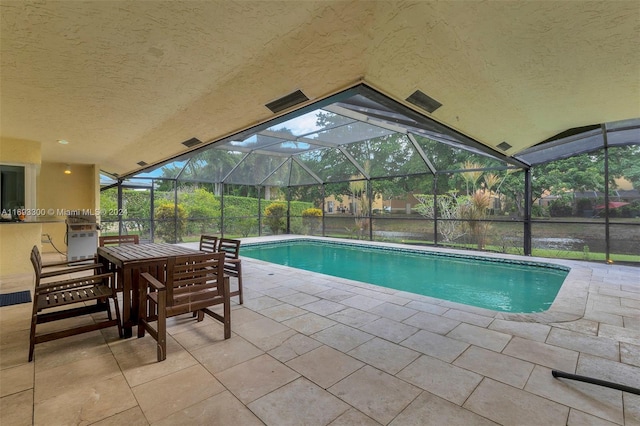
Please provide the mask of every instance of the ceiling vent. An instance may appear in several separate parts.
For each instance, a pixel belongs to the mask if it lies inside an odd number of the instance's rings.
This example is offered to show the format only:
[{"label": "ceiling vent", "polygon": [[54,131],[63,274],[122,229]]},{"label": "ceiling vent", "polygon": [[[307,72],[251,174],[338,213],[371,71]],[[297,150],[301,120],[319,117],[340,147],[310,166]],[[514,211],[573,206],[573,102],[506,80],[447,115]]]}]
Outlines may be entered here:
[{"label": "ceiling vent", "polygon": [[268,103],[264,105],[274,113],[277,113],[304,102],[308,101],[310,99],[301,91],[296,89],[296,91],[283,97]]},{"label": "ceiling vent", "polygon": [[432,113],[442,106],[442,104],[429,96],[418,90],[416,90],[413,94],[406,99],[406,101],[415,105],[425,110],[430,113]]},{"label": "ceiling vent", "polygon": [[190,148],[202,143],[202,141],[197,138],[194,137],[181,143],[185,146],[189,148]]},{"label": "ceiling vent", "polygon": [[502,149],[500,150],[506,151],[513,147],[512,146],[506,142],[504,141],[497,145],[497,148]]},{"label": "ceiling vent", "polygon": [[149,164],[144,161],[140,161],[136,163],[140,166],[145,166]]}]

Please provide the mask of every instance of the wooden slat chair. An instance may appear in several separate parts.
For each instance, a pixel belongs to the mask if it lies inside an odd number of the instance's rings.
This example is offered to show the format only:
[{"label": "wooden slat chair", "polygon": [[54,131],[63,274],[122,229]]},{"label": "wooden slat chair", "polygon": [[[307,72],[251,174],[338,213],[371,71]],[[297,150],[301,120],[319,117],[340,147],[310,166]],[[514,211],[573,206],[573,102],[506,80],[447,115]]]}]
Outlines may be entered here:
[{"label": "wooden slat chair", "polygon": [[[139,236],[135,234],[133,235],[122,235],[100,236],[99,239],[99,247],[112,246],[119,246],[125,244],[139,244]],[[116,290],[122,291],[122,285],[119,281],[116,275]],[[116,272],[112,265],[109,265],[107,270],[104,272]]]},{"label": "wooden slat chair", "polygon": [[113,245],[132,244],[139,244],[139,235],[115,235],[111,236],[99,236],[99,246],[102,247]]},{"label": "wooden slat chair", "polygon": [[218,245],[218,237],[210,235],[201,235],[199,247],[199,250],[208,253],[214,253],[218,251],[217,247]]},{"label": "wooden slat chair", "polygon": [[[31,253],[31,261],[35,274],[35,282],[30,337],[29,362],[33,361],[35,344],[49,341],[117,325],[119,334],[122,338],[122,329],[118,304],[115,289],[112,284],[114,279],[114,273],[100,273],[101,265],[97,264],[84,265],[44,272],[41,258],[38,248],[34,246]],[[107,312],[107,320],[91,324],[73,327],[42,334],[36,334],[37,325],[43,323],[90,314],[98,312]],[[83,271],[83,276],[59,280],[52,280],[63,275],[74,274]],[[109,299],[113,299],[116,316],[115,320],[112,316]],[[46,266],[64,266],[65,262]],[[84,304],[91,301],[96,301],[96,304]],[[51,280],[45,282],[41,280],[46,278]]]},{"label": "wooden slat chair", "polygon": [[233,277],[237,278],[238,290],[231,292],[229,296],[239,296],[239,304],[243,304],[242,272],[241,258],[240,260],[239,255],[241,241],[233,239],[220,238],[218,244],[218,252],[225,252],[225,258],[224,269],[225,273]]},{"label": "wooden slat chair", "polygon": [[[140,278],[140,297],[138,333],[139,338],[144,336],[147,331],[157,342],[157,357],[158,361],[166,360],[166,318],[188,313],[197,313],[198,321],[203,319],[205,313],[223,324],[224,328],[224,339],[231,338],[229,281],[228,277],[224,276],[224,253],[207,253],[202,254],[170,257],[167,262],[166,279],[164,284],[148,273],[141,273]],[[222,315],[208,308],[219,304],[223,305]],[[156,329],[151,324],[157,320]]]}]

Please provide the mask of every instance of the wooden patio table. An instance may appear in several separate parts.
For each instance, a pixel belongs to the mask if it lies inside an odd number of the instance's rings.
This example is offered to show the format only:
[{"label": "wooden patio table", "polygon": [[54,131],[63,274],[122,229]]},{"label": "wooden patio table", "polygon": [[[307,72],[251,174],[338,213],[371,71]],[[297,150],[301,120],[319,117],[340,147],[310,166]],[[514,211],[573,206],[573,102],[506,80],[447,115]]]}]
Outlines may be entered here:
[{"label": "wooden patio table", "polygon": [[152,244],[127,244],[116,246],[98,247],[97,251],[98,259],[109,270],[115,271],[118,289],[123,291],[122,315],[124,338],[132,337],[132,326],[137,324],[138,320],[139,290],[139,279],[140,273],[147,272],[164,283],[167,259],[172,256],[187,255],[201,252],[197,250],[170,244],[150,243]]}]

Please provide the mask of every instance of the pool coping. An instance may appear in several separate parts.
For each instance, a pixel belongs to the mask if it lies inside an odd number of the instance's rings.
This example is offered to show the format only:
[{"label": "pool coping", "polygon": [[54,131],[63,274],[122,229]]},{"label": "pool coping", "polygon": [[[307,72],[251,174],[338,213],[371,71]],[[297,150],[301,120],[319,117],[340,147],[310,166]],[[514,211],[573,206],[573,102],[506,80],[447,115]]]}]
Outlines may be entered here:
[{"label": "pool coping", "polygon": [[[358,287],[363,287],[375,290],[382,293],[395,295],[410,294],[413,300],[423,299],[430,303],[484,316],[513,321],[542,323],[544,324],[575,321],[584,317],[587,307],[588,296],[593,276],[593,263],[569,260],[544,258],[528,256],[521,256],[498,253],[480,252],[439,247],[406,245],[397,243],[298,235],[279,235],[270,236],[243,238],[242,242],[248,244],[273,242],[287,240],[314,240],[355,245],[379,247],[387,249],[391,248],[444,255],[467,257],[472,257],[486,260],[520,264],[545,264],[569,271],[550,308],[543,312],[531,313],[509,313],[453,302],[446,300],[388,288],[376,285],[344,278],[330,277]],[[256,259],[244,257],[248,261],[272,265],[274,264]],[[324,275],[316,272],[304,271],[313,274]],[[285,268],[297,269],[281,265],[277,266]]]}]

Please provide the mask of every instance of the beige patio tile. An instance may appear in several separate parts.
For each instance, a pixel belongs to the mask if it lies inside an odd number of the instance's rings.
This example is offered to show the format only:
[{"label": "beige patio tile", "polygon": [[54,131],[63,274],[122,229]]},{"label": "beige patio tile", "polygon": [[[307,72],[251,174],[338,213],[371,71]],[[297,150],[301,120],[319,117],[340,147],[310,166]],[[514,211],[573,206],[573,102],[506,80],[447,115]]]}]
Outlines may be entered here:
[{"label": "beige patio tile", "polygon": [[422,392],[414,401],[391,422],[388,426],[421,425],[432,425],[465,426],[469,425],[484,426],[498,425],[497,424],[479,415],[428,392]]},{"label": "beige patio tile", "polygon": [[311,335],[329,327],[333,326],[336,322],[319,315],[312,313],[308,313],[285,321],[282,324],[287,326],[300,332],[307,335]]},{"label": "beige patio tile", "polygon": [[326,425],[348,410],[349,406],[333,395],[304,378],[299,378],[252,402],[248,406],[265,424],[282,426],[315,425]]},{"label": "beige patio tile", "polygon": [[32,389],[29,389],[0,398],[0,424],[4,425],[19,426],[31,426],[33,421],[33,412],[34,406]]},{"label": "beige patio tile", "polygon": [[401,322],[408,318],[417,313],[417,310],[409,308],[405,306],[401,306],[391,303],[384,303],[369,310],[372,313],[387,318],[397,321]]},{"label": "beige patio tile", "polygon": [[551,328],[549,325],[529,322],[516,321],[512,321],[500,319],[495,319],[488,328],[490,329],[536,341],[543,342],[545,341]]},{"label": "beige patio tile", "polygon": [[320,386],[325,389],[336,383],[360,368],[365,364],[330,347],[324,345],[287,362],[286,365]]},{"label": "beige patio tile", "polygon": [[289,337],[278,346],[268,352],[268,354],[279,360],[279,361],[283,363],[308,352],[322,345],[322,343],[303,334],[297,333]]},{"label": "beige patio tile", "polygon": [[265,296],[254,298],[244,301],[244,307],[255,311],[259,312],[265,309],[279,305],[283,303],[282,301],[271,297]]},{"label": "beige patio tile", "polygon": [[466,342],[478,346],[498,352],[502,351],[512,337],[511,335],[481,327],[465,323],[462,323],[446,335],[447,337]]},{"label": "beige patio tile", "polygon": [[374,338],[374,336],[352,327],[342,324],[337,324],[312,335],[311,337],[343,352],[347,352],[365,342]]},{"label": "beige patio tile", "polygon": [[[231,314],[231,323],[234,332],[236,327],[246,323],[262,319],[264,316],[257,313],[249,309],[245,308],[241,308],[237,309],[232,309]],[[205,318],[206,321],[206,315]]]},{"label": "beige patio tile", "polygon": [[420,311],[437,315],[441,315],[451,308],[447,307],[441,306],[436,303],[431,303],[417,300],[413,300],[405,305],[406,307]]},{"label": "beige patio tile", "polygon": [[290,304],[296,306],[300,307],[313,302],[320,300],[319,298],[302,292],[297,292],[297,293],[287,296],[279,298],[282,302]]},{"label": "beige patio tile", "polygon": [[61,425],[82,424],[90,424],[129,409],[136,405],[136,400],[133,395],[123,376],[121,374],[107,379],[80,385],[62,390],[56,395],[40,402],[36,402],[34,406],[34,425],[50,425],[52,420]]},{"label": "beige patio tile", "polygon": [[488,378],[485,378],[463,405],[463,407],[500,424],[527,426],[554,425],[565,425],[568,418],[569,408],[560,404]]},{"label": "beige patio tile", "polygon": [[372,419],[361,412],[353,408],[351,408],[341,415],[335,420],[331,422],[328,426],[380,426],[380,423]]},{"label": "beige patio tile", "polygon": [[577,332],[577,333],[588,334],[595,337],[598,333],[598,321],[582,318],[575,321],[559,322],[550,324],[554,327],[560,328]]},{"label": "beige patio tile", "polygon": [[234,424],[244,426],[249,426],[253,425],[258,426],[263,424],[251,411],[228,391],[224,391],[220,393],[193,405],[183,409],[153,424],[155,426],[196,425],[230,425]]},{"label": "beige patio tile", "polygon": [[403,323],[409,325],[425,330],[444,335],[451,331],[462,322],[425,312],[419,312],[414,315],[404,320]]},{"label": "beige patio tile", "polygon": [[286,330],[276,334],[255,339],[254,338],[252,342],[255,346],[264,351],[267,352],[277,347],[291,337],[299,333],[295,330],[287,327]]},{"label": "beige patio tile", "polygon": [[315,296],[335,302],[339,302],[347,298],[352,297],[355,295],[353,292],[343,290],[335,288],[332,288],[327,290],[320,293],[315,294]]},{"label": "beige patio tile", "polygon": [[422,330],[407,339],[401,342],[401,345],[422,353],[428,355],[438,358],[447,362],[451,362],[455,359],[471,345],[428,331]]},{"label": "beige patio tile", "polygon": [[375,420],[383,424],[387,424],[394,418],[412,401],[421,393],[420,389],[386,373],[369,366],[365,366],[328,389],[333,394]]},{"label": "beige patio tile", "polygon": [[639,367],[640,367],[640,345],[634,345],[629,343],[621,342],[620,344],[620,348],[621,362]]},{"label": "beige patio tile", "polygon": [[92,424],[92,426],[119,426],[123,425],[132,426],[145,426],[150,425],[139,406],[134,407],[114,415]]},{"label": "beige patio tile", "polygon": [[633,394],[625,392],[623,394],[624,413],[626,424],[626,426],[640,426],[640,395]]},{"label": "beige patio tile", "polygon": [[629,329],[636,330],[640,331],[640,317],[635,318],[629,317],[623,317],[623,322],[622,326]]},{"label": "beige patio tile", "polygon": [[420,356],[420,353],[404,347],[379,338],[374,338],[350,351],[349,355],[388,373],[393,375],[397,373]]},{"label": "beige patio tile", "polygon": [[[186,331],[190,331],[196,328],[203,327],[211,327],[209,326],[221,323],[206,315],[202,321],[199,321],[190,314],[184,314],[168,318],[166,322],[167,330],[167,334],[172,336]],[[218,307],[214,307],[211,309],[218,311]]]},{"label": "beige patio tile", "polygon": [[224,391],[224,387],[201,365],[196,365],[132,388],[138,402],[146,418],[152,423]]},{"label": "beige patio tile", "polygon": [[517,337],[514,337],[503,351],[504,354],[545,366],[567,372],[574,372],[577,364],[578,352],[538,342],[531,341]]},{"label": "beige patio tile", "polygon": [[569,415],[567,426],[614,426],[617,424],[583,412],[575,409],[571,409]]},{"label": "beige patio tile", "polygon": [[396,375],[396,376],[425,390],[459,405],[461,405],[473,391],[482,379],[482,376],[470,371],[429,356],[423,355]]},{"label": "beige patio tile", "polygon": [[[224,340],[224,326],[221,322],[210,320],[205,326],[189,327],[178,333],[173,333],[172,336],[175,340],[187,350],[192,351],[201,347],[210,345]],[[191,325],[195,325],[197,322],[193,321]]]},{"label": "beige patio tile", "polygon": [[263,351],[241,337],[233,337],[219,343],[204,347],[192,352],[193,357],[212,373],[216,374],[227,369],[263,354]]},{"label": "beige patio tile", "polygon": [[245,404],[249,403],[286,384],[296,379],[300,375],[290,368],[268,355],[265,354],[220,372],[216,376],[224,385],[229,390],[241,401]]},{"label": "beige patio tile", "polygon": [[[39,369],[47,369],[55,367],[71,362],[75,362],[81,359],[87,359],[110,353],[110,349],[100,331],[92,331],[94,332],[85,333],[43,343],[36,345],[35,359]],[[112,327],[111,329],[117,334],[117,327]]]},{"label": "beige patio tile", "polygon": [[262,282],[255,286],[255,290],[259,291],[263,294],[267,295],[273,298],[279,299],[282,297],[288,296],[296,293],[298,291],[290,287],[280,286],[269,286],[268,283]]},{"label": "beige patio tile", "polygon": [[107,354],[92,358],[84,359],[53,368],[40,371],[36,360],[35,372],[36,370],[34,401],[37,403],[70,391],[79,388],[95,383],[99,383],[122,374],[117,362],[112,354]]},{"label": "beige patio tile", "polygon": [[131,351],[125,352],[118,352],[114,355],[129,385],[133,387],[183,369],[197,364],[197,360],[173,339],[169,337],[167,339],[167,359],[161,362],[157,362],[157,352],[155,340],[148,336],[143,339],[136,339],[138,342],[145,341],[144,344],[133,346]]},{"label": "beige patio tile", "polygon": [[265,338],[282,332],[288,330],[288,327],[267,317],[261,316],[261,318],[256,320],[236,325],[232,324],[232,331],[250,342],[256,340],[260,340]]},{"label": "beige patio tile", "polygon": [[348,307],[343,304],[324,299],[320,299],[320,300],[304,305],[304,309],[319,315],[326,316],[338,312],[347,308]]},{"label": "beige patio tile", "polygon": [[615,326],[623,327],[623,317],[620,315],[604,312],[599,311],[587,310],[584,315],[583,320],[591,320],[603,324],[607,324]]},{"label": "beige patio tile", "polygon": [[353,327],[359,328],[378,319],[379,316],[358,309],[352,308],[348,308],[344,310],[330,315],[327,317],[329,318]]},{"label": "beige patio tile", "polygon": [[281,322],[291,318],[305,314],[307,311],[298,307],[288,304],[284,303],[267,309],[262,310],[260,313],[276,321]]},{"label": "beige patio tile", "polygon": [[489,350],[471,345],[459,358],[455,360],[454,365],[458,366],[515,387],[523,389],[534,367],[534,364]]},{"label": "beige patio tile", "polygon": [[630,365],[606,359],[593,356],[586,354],[582,354],[577,364],[576,374],[587,376],[620,384],[637,388],[640,383],[640,368]]},{"label": "beige patio tile", "polygon": [[617,341],[602,337],[597,337],[559,328],[553,327],[547,339],[546,343],[561,347],[602,357],[614,360],[619,360],[619,345]]},{"label": "beige patio tile", "polygon": [[28,334],[27,339],[23,339],[4,344],[0,347],[1,354],[0,359],[0,368],[2,369],[14,367],[22,365],[28,362],[29,345]]},{"label": "beige patio tile", "polygon": [[622,392],[616,390],[577,381],[553,377],[550,369],[540,366],[536,366],[524,389],[529,392],[570,407],[575,408],[581,411],[623,425]]},{"label": "beige patio tile", "polygon": [[[384,302],[375,298],[359,294],[352,297],[348,298],[342,300],[341,303],[348,306],[365,311],[368,311],[373,308],[384,303]],[[356,292],[356,289],[353,290]]]},{"label": "beige patio tile", "polygon": [[[606,324],[602,324],[599,329],[598,336],[600,337],[604,337],[619,341],[633,344],[637,344],[640,340],[640,330],[635,330],[627,328],[618,327]],[[636,311],[637,315],[640,315],[640,311]]]},{"label": "beige patio tile", "polygon": [[33,389],[34,385],[34,362],[30,363],[26,363],[18,366],[0,370],[0,397],[4,397],[8,395],[17,393],[29,389]]},{"label": "beige patio tile", "polygon": [[321,279],[315,279],[316,283],[306,282],[301,284],[296,287],[297,290],[311,295],[315,295],[322,292],[329,290],[330,288],[329,286],[321,284],[325,282],[325,281]]},{"label": "beige patio tile", "polygon": [[443,314],[444,317],[453,319],[470,324],[476,325],[480,327],[488,327],[491,323],[493,321],[493,317],[485,316],[474,313],[462,311],[457,309],[451,309]]},{"label": "beige patio tile", "polygon": [[411,336],[419,330],[418,328],[408,325],[386,318],[380,318],[361,327],[360,329],[371,334],[396,343],[401,342]]}]

